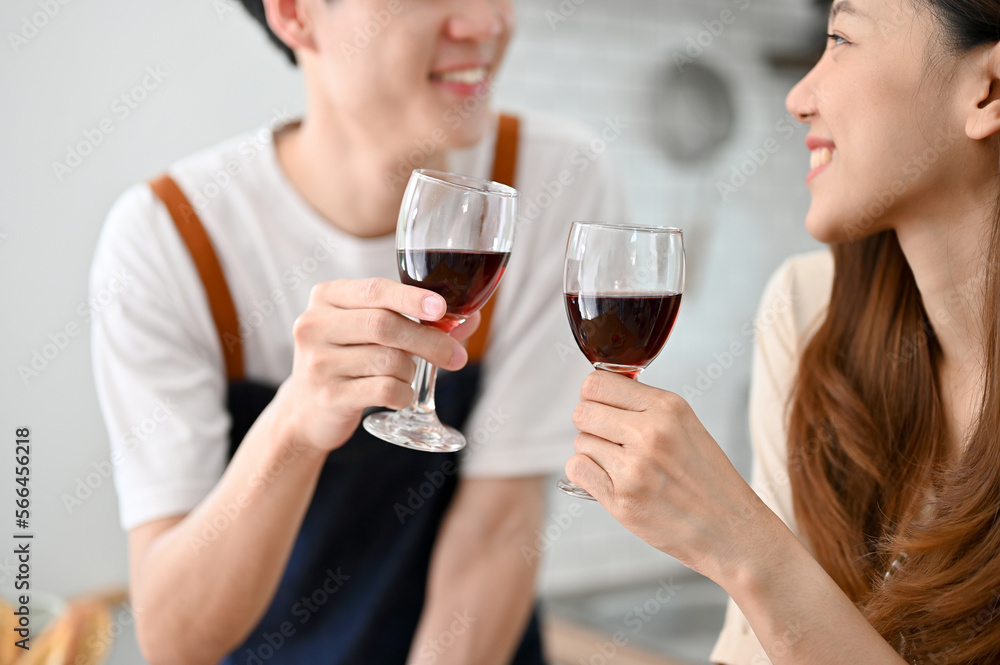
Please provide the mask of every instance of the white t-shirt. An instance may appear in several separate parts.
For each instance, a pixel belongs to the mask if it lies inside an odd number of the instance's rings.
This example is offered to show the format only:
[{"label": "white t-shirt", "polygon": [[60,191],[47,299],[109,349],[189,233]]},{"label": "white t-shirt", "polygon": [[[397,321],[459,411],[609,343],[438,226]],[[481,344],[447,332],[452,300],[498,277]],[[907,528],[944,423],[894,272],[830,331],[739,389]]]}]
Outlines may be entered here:
[{"label": "white t-shirt", "polygon": [[[126,190],[110,211],[97,248],[90,276],[92,292],[105,288],[114,274],[125,284],[115,299],[92,323],[92,354],[98,395],[110,438],[123,528],[191,511],[218,482],[228,461],[229,416],[225,408],[226,378],[221,348],[204,289],[193,262],[165,207],[144,183]],[[521,194],[519,224],[512,256],[500,287],[484,366],[482,393],[464,429],[469,442],[461,471],[467,477],[518,477],[558,472],[572,453],[572,412],[589,365],[576,347],[566,319],[562,293],[562,263],[570,223],[581,220],[629,221],[624,199],[608,157],[590,151],[591,134],[564,120],[531,114],[522,117],[516,186]],[[293,357],[292,323],[306,308],[311,286],[338,278],[397,277],[394,236],[363,240],[338,231],[308,206],[286,178],[277,159],[271,132],[265,128],[179,161],[169,171],[197,211],[213,243],[235,303],[243,341],[247,378],[278,385],[291,374]],[[483,178],[491,176],[496,133],[492,130],[477,146],[447,155],[447,170]]]},{"label": "white t-shirt", "polygon": [[[834,274],[833,256],[828,249],[790,258],[778,269],[767,285],[755,320],[757,328],[749,407],[750,429],[754,455],[751,485],[763,501],[792,531],[798,534],[794,514],[787,459],[788,421],[788,400],[794,385],[801,353],[825,317],[830,298]],[[730,598],[722,632],[710,657],[710,662],[725,665],[770,665],[770,661],[753,632],[749,622]]]}]

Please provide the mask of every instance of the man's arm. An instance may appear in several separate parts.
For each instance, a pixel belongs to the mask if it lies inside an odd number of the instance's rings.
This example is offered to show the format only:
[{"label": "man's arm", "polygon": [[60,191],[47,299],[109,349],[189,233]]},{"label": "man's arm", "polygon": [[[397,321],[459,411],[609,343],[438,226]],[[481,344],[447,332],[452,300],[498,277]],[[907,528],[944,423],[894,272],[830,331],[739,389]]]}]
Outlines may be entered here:
[{"label": "man's arm", "polygon": [[441,528],[431,562],[427,596],[421,620],[410,651],[409,665],[450,664],[507,665],[518,647],[533,606],[538,557],[524,557],[522,545],[534,546],[544,509],[544,477],[502,479],[463,479]]},{"label": "man's arm", "polygon": [[137,632],[142,653],[154,665],[181,663],[192,665],[216,663],[244,639],[266,610],[277,589],[323,465],[325,452],[292,444],[281,433],[273,402],[247,435],[214,491],[191,513],[144,524],[129,531],[131,598],[137,617]]},{"label": "man's arm", "polygon": [[144,655],[153,665],[215,663],[244,640],[267,609],[278,586],[328,452],[346,443],[358,426],[364,409],[371,404],[402,408],[411,401],[415,354],[438,366],[458,370],[468,358],[459,341],[474,331],[480,319],[473,317],[449,335],[409,318],[438,319],[446,310],[441,296],[387,280],[340,281],[320,284],[313,289],[309,306],[294,325],[295,348],[292,375],[282,384],[276,396],[250,430],[215,488],[188,515],[152,521],[132,529],[129,534],[130,578],[139,642]]}]

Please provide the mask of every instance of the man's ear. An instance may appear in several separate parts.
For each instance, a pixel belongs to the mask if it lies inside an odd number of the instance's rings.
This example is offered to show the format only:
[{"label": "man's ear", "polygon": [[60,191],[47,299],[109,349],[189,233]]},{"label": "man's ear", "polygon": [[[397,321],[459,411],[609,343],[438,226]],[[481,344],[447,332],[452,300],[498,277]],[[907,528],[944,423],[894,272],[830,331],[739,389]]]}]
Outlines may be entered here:
[{"label": "man's ear", "polygon": [[970,109],[967,119],[966,132],[970,139],[979,140],[996,135],[1000,132],[1000,44],[991,46],[984,54],[976,74],[977,78],[975,100],[975,106]]},{"label": "man's ear", "polygon": [[313,31],[314,23],[308,13],[305,0],[264,0],[264,5],[267,22],[271,30],[293,51],[306,50],[315,50],[315,41]]}]

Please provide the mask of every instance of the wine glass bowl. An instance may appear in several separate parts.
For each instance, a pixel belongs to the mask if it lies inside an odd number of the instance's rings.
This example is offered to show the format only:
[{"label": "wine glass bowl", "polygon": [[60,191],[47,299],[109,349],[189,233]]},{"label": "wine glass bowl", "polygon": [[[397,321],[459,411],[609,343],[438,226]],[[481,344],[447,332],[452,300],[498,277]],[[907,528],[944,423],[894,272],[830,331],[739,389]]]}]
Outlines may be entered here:
[{"label": "wine glass bowl", "polygon": [[[440,320],[421,322],[449,333],[487,303],[499,284],[512,251],[517,216],[518,192],[513,188],[493,182],[438,171],[416,170],[411,174],[400,210],[396,238],[399,275],[402,283],[439,293],[447,303],[447,312]],[[435,414],[434,392],[436,369],[421,357],[417,362],[413,403],[399,412],[382,412],[369,415],[363,422],[365,429],[373,435],[396,445],[427,452],[454,452],[465,447],[467,441],[460,432],[441,423]]]},{"label": "wine glass bowl", "polygon": [[440,320],[425,322],[429,325],[450,332],[483,306],[492,295],[502,276],[511,252],[458,250],[397,250],[401,282],[433,291],[445,298],[447,306],[446,314]]},{"label": "wine glass bowl", "polygon": [[[578,346],[595,368],[614,372],[635,379],[659,354],[671,332],[678,313],[684,289],[685,262],[682,230],[669,227],[632,226],[577,222],[572,225],[567,246],[564,268],[564,292],[568,318]],[[586,491],[566,479],[557,482],[560,489],[579,498],[594,499]]]},{"label": "wine glass bowl", "polygon": [[594,295],[566,294],[566,306],[577,343],[590,362],[597,368],[622,374],[634,379],[653,360],[662,348],[671,330],[680,306],[681,293],[645,294],[643,293]]}]

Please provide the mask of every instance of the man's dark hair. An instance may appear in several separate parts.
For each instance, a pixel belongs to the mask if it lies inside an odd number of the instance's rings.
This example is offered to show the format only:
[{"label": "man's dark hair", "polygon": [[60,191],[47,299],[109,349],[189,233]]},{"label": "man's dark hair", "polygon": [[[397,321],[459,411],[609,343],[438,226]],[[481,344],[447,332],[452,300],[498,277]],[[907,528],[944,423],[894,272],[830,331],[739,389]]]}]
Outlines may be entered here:
[{"label": "man's dark hair", "polygon": [[242,4],[247,11],[265,30],[271,42],[277,46],[286,56],[293,66],[298,64],[294,53],[271,29],[267,22],[266,17],[263,0],[241,0]]}]

